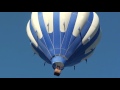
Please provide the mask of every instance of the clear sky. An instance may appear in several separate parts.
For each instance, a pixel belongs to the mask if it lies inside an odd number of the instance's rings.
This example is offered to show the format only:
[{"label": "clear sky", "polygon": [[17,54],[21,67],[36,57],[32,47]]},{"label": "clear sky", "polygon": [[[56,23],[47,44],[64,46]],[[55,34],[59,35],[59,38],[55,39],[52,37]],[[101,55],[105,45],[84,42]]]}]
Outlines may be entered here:
[{"label": "clear sky", "polygon": [[53,71],[54,71],[51,65],[47,64],[44,67],[44,61],[39,58],[39,56],[33,54],[26,31],[26,27],[27,23],[30,18],[31,14],[31,12],[0,12],[0,78],[120,78],[120,12],[98,12],[97,14],[99,15],[101,27],[102,29],[102,36],[101,40],[96,49],[93,55],[89,58],[87,63],[84,61],[76,65],[76,70],[74,70],[74,67],[68,67],[64,69],[59,77],[53,75]]}]

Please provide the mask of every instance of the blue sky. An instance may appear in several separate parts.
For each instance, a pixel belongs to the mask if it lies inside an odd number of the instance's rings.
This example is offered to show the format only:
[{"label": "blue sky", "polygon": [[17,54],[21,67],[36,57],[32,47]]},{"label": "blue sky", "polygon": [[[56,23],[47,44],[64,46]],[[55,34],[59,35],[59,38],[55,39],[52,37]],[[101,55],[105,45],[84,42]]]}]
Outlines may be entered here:
[{"label": "blue sky", "polygon": [[44,61],[40,59],[38,55],[33,55],[33,52],[29,43],[29,41],[26,32],[26,25],[31,16],[31,12],[0,12],[0,78],[120,78],[120,39],[120,12],[98,12],[97,14],[99,15],[101,27],[102,29],[102,38],[95,51],[93,55],[88,59],[87,65],[85,61],[84,61],[77,65],[76,64],[76,69],[75,72],[73,67],[68,67],[64,69],[59,77],[57,77],[53,75],[53,71],[54,71],[51,65],[47,64],[44,67]]}]

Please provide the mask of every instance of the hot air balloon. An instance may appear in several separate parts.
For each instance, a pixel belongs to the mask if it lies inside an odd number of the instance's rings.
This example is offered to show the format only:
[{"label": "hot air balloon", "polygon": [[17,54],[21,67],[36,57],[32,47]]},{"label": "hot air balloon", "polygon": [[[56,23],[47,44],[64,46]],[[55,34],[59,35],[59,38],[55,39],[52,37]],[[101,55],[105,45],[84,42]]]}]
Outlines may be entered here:
[{"label": "hot air balloon", "polygon": [[40,58],[46,62],[47,63],[51,65],[54,70],[54,75],[58,76],[60,75],[62,70],[66,67],[70,67],[80,63],[81,61],[86,60],[92,55],[96,48],[101,38],[101,32],[99,18],[96,12],[32,12],[30,20],[28,21],[26,29],[28,37],[30,41],[30,45],[31,45],[35,53],[40,56]]}]

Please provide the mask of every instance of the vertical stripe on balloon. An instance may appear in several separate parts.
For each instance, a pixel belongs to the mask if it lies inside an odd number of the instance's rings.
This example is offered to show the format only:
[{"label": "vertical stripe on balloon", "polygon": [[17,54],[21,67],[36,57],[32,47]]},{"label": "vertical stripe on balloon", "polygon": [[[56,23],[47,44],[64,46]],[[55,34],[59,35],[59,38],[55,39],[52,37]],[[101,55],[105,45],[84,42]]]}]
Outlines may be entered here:
[{"label": "vertical stripe on balloon", "polygon": [[60,54],[60,23],[59,25],[60,21],[59,17],[60,13],[58,12],[54,12],[53,15],[53,19],[54,31],[53,30],[54,36],[54,43],[53,43],[55,50],[55,54]]},{"label": "vertical stripe on balloon", "polygon": [[[78,13],[79,12],[75,12],[71,14],[70,20],[68,25],[67,30],[64,36],[62,44],[62,48],[67,49],[68,47],[68,43],[69,45],[70,38],[72,34],[73,29],[75,24]],[[64,52],[64,54],[65,54],[65,53]]]},{"label": "vertical stripe on balloon", "polygon": [[[35,31],[32,26],[31,21],[30,23],[30,29],[33,36],[37,42],[41,50],[47,57],[48,58],[50,59],[52,57],[49,51],[46,47],[41,41],[42,40],[39,40],[37,35]],[[47,52],[47,53],[46,54],[46,52]]]},{"label": "vertical stripe on balloon", "polygon": [[52,43],[50,40],[50,38],[45,26],[43,15],[42,13],[38,13],[38,16],[39,22],[43,36],[45,42],[49,50],[53,57],[54,53]]}]

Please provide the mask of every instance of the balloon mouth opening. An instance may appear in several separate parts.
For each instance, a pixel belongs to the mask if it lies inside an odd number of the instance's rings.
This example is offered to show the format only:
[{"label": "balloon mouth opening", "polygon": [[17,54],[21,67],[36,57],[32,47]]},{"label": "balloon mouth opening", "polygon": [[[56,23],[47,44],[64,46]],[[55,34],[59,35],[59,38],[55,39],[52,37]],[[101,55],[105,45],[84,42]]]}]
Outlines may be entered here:
[{"label": "balloon mouth opening", "polygon": [[53,69],[54,69],[54,75],[59,76],[60,75],[62,70],[64,69],[64,65],[66,61],[63,57],[59,56],[54,56],[56,57],[53,57],[51,61]]},{"label": "balloon mouth opening", "polygon": [[55,70],[57,66],[61,68],[59,69],[63,69],[64,67],[64,65],[66,61],[63,57],[59,56],[54,56],[56,57],[53,57],[51,61],[52,65],[52,66]]},{"label": "balloon mouth opening", "polygon": [[64,64],[60,62],[56,62],[52,64],[53,69],[57,69],[55,68],[62,70],[64,69]]}]

